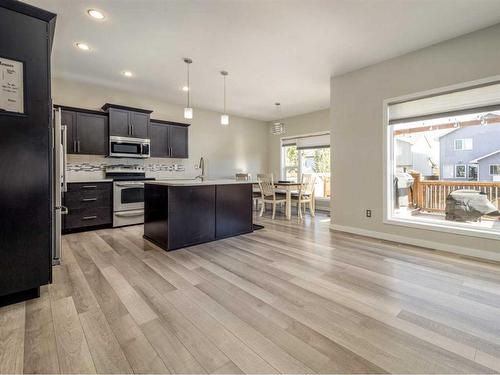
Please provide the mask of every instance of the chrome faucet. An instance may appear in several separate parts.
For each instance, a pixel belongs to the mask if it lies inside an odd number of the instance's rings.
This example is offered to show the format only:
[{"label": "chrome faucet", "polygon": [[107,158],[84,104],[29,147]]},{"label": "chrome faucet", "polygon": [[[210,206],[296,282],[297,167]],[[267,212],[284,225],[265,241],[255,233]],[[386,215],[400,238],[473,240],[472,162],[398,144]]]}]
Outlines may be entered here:
[{"label": "chrome faucet", "polygon": [[206,177],[205,174],[205,167],[204,158],[202,157],[201,156],[200,161],[198,167],[198,169],[201,169],[201,174],[197,176],[196,175],[196,179],[200,178],[202,182]]}]

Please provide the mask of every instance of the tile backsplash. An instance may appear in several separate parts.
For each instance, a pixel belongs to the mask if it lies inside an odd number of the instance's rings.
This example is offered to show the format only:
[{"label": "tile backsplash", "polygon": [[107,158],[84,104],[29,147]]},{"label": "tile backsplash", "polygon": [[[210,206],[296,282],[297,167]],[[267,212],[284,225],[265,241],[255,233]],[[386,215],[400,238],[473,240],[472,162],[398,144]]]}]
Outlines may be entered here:
[{"label": "tile backsplash", "polygon": [[112,158],[107,158],[99,156],[85,155],[67,155],[67,175],[68,181],[76,181],[98,179],[105,179],[105,168],[110,165],[138,165],[143,166],[146,173],[146,177],[150,177],[158,179],[179,178],[191,178],[195,176],[197,171],[193,168],[187,168],[187,159],[162,159],[158,158],[140,159]]}]

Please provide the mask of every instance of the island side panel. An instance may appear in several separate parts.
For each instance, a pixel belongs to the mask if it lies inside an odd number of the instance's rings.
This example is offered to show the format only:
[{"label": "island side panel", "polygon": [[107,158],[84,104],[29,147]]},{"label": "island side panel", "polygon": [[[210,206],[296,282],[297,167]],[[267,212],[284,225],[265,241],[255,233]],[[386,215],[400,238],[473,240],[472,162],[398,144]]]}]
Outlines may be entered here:
[{"label": "island side panel", "polygon": [[168,189],[168,233],[169,237],[168,250],[171,250],[197,244],[215,240],[215,201],[216,187],[212,185],[208,186],[169,186]]},{"label": "island side panel", "polygon": [[144,221],[144,237],[153,242],[164,249],[168,249],[168,187],[164,186],[148,184],[145,184],[144,201],[145,208]]},{"label": "island side panel", "polygon": [[234,236],[241,234],[248,233],[253,231],[253,225],[252,184],[239,184],[217,185],[216,188],[216,239],[219,239]]}]

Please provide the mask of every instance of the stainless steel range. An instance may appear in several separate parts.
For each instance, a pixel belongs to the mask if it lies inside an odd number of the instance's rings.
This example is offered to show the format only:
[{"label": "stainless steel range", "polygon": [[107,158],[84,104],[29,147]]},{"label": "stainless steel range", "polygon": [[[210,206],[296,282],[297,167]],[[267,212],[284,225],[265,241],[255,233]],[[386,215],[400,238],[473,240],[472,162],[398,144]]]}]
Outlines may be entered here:
[{"label": "stainless steel range", "polygon": [[144,168],[136,165],[118,165],[116,166],[109,166],[106,170],[106,178],[113,178],[113,227],[129,225],[140,224],[144,222],[144,180],[154,180],[154,178],[146,178]]}]

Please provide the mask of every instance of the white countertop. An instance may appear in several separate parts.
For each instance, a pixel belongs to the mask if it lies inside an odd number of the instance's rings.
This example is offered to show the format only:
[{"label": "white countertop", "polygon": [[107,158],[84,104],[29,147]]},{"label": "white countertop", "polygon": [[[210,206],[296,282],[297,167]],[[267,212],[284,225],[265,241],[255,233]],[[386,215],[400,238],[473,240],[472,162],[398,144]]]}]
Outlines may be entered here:
[{"label": "white countertop", "polygon": [[113,179],[93,179],[89,178],[87,179],[73,179],[66,182],[69,183],[91,183],[108,182],[113,182]]},{"label": "white countertop", "polygon": [[203,186],[220,185],[243,184],[252,184],[256,182],[252,181],[237,180],[225,179],[210,179],[202,181],[198,179],[196,180],[163,180],[149,181],[145,181],[145,183],[150,184],[168,186]]}]

